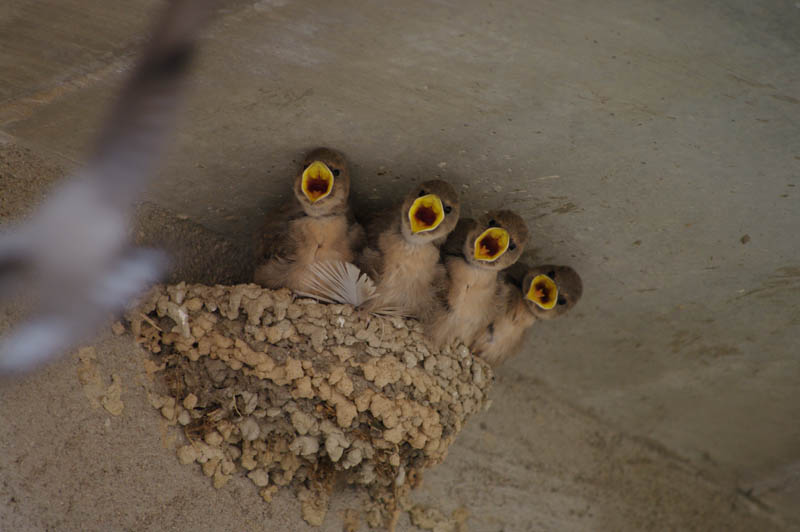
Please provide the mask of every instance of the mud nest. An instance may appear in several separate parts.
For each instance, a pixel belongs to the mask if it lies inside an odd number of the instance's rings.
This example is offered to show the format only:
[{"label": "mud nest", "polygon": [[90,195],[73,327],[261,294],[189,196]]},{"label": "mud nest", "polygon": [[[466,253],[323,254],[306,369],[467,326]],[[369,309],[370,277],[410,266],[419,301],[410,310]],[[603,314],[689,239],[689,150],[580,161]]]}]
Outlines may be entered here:
[{"label": "mud nest", "polygon": [[180,285],[156,286],[128,317],[135,339],[154,355],[165,394],[151,394],[150,401],[171,422],[183,427],[187,442],[176,451],[183,464],[199,463],[216,488],[222,487],[233,475],[244,474],[255,484],[267,502],[281,486],[295,489],[303,504],[303,517],[312,524],[322,524],[330,491],[341,482],[362,487],[380,504],[382,517],[389,521],[397,506],[398,495],[414,487],[424,469],[441,462],[468,417],[486,405],[488,389],[493,379],[491,369],[461,344],[434,350],[416,320],[374,316],[345,305],[321,304],[313,300],[295,298],[289,290],[272,291],[253,285],[222,286]]}]

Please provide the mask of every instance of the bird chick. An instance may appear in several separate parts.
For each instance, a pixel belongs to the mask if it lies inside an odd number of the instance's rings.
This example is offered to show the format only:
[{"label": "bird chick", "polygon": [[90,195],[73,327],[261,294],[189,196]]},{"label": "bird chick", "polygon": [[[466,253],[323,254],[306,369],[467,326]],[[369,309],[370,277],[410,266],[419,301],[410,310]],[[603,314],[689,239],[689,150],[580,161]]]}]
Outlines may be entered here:
[{"label": "bird chick", "polygon": [[393,212],[385,225],[361,255],[360,265],[376,282],[376,293],[369,306],[370,310],[390,311],[423,319],[429,317],[435,308],[437,285],[444,281],[445,271],[440,259],[440,247],[457,224],[460,211],[460,204],[456,191],[449,183],[439,180],[432,180],[423,183],[413,189],[405,198],[398,211]]},{"label": "bird chick", "polygon": [[544,265],[533,268],[524,267],[525,275],[521,282],[511,274],[504,282],[503,302],[497,315],[487,328],[480,333],[471,347],[472,352],[494,367],[499,365],[516,354],[521,346],[526,331],[538,320],[548,320],[561,316],[573,308],[582,295],[582,282],[580,276],[569,266]]},{"label": "bird chick", "polygon": [[500,300],[502,286],[498,279],[498,272],[514,264],[520,258],[528,239],[528,229],[521,217],[512,211],[498,210],[487,214],[475,221],[466,223],[461,256],[449,256],[444,260],[449,283],[442,297],[446,302],[445,307],[439,310],[429,329],[429,335],[438,346],[459,340],[469,345],[479,333],[489,325]]},{"label": "bird chick", "polygon": [[297,202],[290,210],[271,220],[261,236],[259,248],[260,265],[255,269],[254,282],[272,289],[285,287],[295,291],[304,290],[307,286],[308,269],[312,264],[330,261],[352,262],[363,243],[363,228],[354,220],[348,204],[350,179],[346,161],[342,153],[326,148],[319,148],[312,151],[306,156],[301,169],[294,179],[293,190]]}]

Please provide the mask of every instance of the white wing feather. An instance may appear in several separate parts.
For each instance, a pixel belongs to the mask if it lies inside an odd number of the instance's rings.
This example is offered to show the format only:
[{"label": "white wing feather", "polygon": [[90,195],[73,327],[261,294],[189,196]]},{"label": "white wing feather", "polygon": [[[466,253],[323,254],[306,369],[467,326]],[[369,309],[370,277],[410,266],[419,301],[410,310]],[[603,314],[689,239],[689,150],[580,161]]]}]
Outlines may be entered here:
[{"label": "white wing feather", "polygon": [[295,292],[300,296],[314,298],[327,303],[347,304],[367,310],[372,314],[402,316],[409,316],[400,309],[393,307],[377,307],[373,304],[378,293],[374,281],[365,273],[352,263],[340,261],[325,261],[312,264],[308,268],[307,275],[303,282],[306,290]]},{"label": "white wing feather", "polygon": [[311,297],[330,303],[349,304],[359,308],[375,296],[376,290],[374,282],[356,266],[349,262],[335,261],[324,261],[310,265],[304,283],[307,289],[302,292],[298,292],[299,295]]}]

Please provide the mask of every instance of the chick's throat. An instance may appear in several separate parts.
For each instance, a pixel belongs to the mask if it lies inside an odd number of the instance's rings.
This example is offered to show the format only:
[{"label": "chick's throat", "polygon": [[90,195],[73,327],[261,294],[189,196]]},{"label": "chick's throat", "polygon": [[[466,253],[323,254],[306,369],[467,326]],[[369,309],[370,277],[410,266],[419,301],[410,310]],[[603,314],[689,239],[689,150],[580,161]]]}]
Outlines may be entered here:
[{"label": "chick's throat", "polygon": [[498,259],[508,250],[510,243],[510,235],[505,229],[497,227],[493,227],[485,230],[475,241],[474,250],[474,255],[475,259],[486,262],[492,262]]},{"label": "chick's throat", "polygon": [[320,161],[314,161],[305,169],[302,175],[301,182],[302,192],[312,204],[328,196],[332,192],[334,184],[334,177],[332,172],[326,164]]},{"label": "chick's throat", "polygon": [[444,208],[441,200],[436,194],[427,194],[416,199],[412,204],[408,212],[408,215],[412,233],[417,233],[435,230],[441,224],[445,217]]},{"label": "chick's throat", "polygon": [[558,298],[558,289],[555,282],[551,278],[546,275],[536,275],[533,279],[526,295],[526,298],[533,302],[542,309],[547,310],[554,308]]}]

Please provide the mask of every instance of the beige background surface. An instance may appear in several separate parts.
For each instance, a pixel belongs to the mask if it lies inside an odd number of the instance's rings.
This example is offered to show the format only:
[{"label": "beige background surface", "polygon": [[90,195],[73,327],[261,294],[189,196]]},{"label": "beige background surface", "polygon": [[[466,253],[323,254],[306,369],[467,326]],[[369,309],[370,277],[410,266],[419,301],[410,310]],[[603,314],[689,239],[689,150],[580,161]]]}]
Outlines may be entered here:
[{"label": "beige background surface", "polygon": [[[501,205],[516,209],[528,219],[534,238],[529,260],[569,263],[585,277],[584,299],[568,319],[536,326],[523,354],[499,371],[492,409],[472,421],[446,462],[430,473],[417,498],[447,513],[462,506],[470,511],[470,530],[779,530],[800,527],[800,369],[798,365],[800,322],[800,121],[800,6],[790,0],[717,2],[441,1],[390,3],[241,0],[228,3],[206,39],[174,147],[140,210],[137,239],[173,250],[177,278],[210,282],[246,280],[249,238],[266,212],[289,197],[289,180],[304,150],[323,143],[343,150],[353,162],[353,197],[360,210],[386,205],[413,182],[439,175],[459,186],[468,215]],[[118,418],[91,407],[78,382],[72,356],[24,380],[0,384],[0,528],[10,530],[303,530],[298,503],[286,492],[266,506],[245,480],[216,492],[197,470],[179,465],[142,387],[141,355],[128,338],[105,336],[96,341],[102,376],[121,375],[125,412]],[[0,215],[3,225],[29,212],[55,181],[79,163],[115,91],[131,64],[157,1],[11,0],[0,6]],[[341,510],[360,504],[354,493],[337,494],[323,529],[342,530]],[[16,309],[3,309],[1,328],[16,318]]]}]

